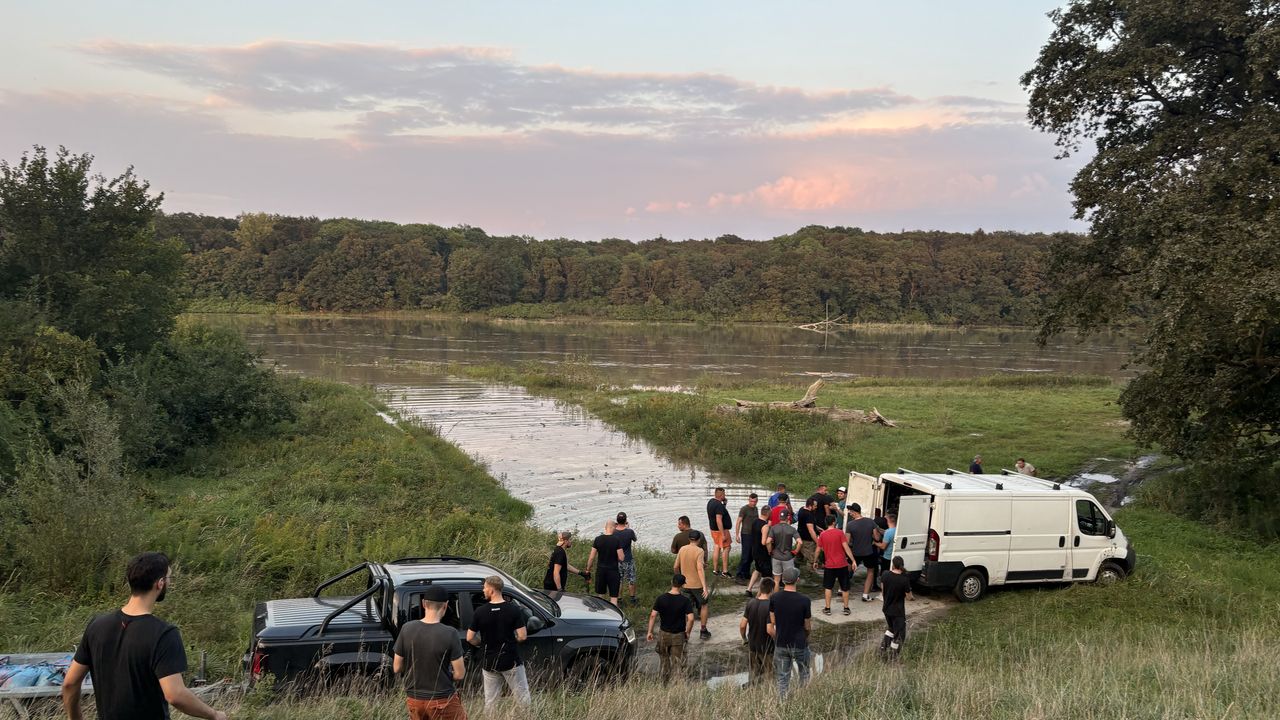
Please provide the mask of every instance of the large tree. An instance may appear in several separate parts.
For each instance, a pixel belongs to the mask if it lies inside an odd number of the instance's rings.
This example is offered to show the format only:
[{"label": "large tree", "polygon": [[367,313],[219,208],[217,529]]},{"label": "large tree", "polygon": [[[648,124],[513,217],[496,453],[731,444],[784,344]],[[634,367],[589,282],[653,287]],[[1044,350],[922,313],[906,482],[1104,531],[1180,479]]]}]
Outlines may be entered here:
[{"label": "large tree", "polygon": [[150,195],[148,184],[136,178],[130,169],[111,180],[91,173],[92,156],[72,154],[63,148],[52,158],[39,146],[13,166],[0,159],[0,306],[33,308],[43,322],[94,342],[109,354],[143,351],[169,332],[178,309],[177,284],[182,268],[182,248],[176,241],[157,240],[152,222],[163,195]]},{"label": "large tree", "polygon": [[1136,437],[1185,458],[1251,460],[1274,464],[1280,457],[1280,73],[1280,4],[1274,0],[1076,0],[1050,15],[1056,27],[1034,66],[1021,80],[1031,93],[1029,116],[1033,126],[1055,134],[1065,156],[1092,139],[1097,151],[1073,180],[1076,216],[1090,222],[1089,236],[1070,236],[1054,247],[1045,280],[1051,291],[1041,331],[1046,336],[1071,328],[1089,332],[1125,318],[1139,317],[1144,337],[1135,360],[1141,372],[1125,389],[1120,400]]}]

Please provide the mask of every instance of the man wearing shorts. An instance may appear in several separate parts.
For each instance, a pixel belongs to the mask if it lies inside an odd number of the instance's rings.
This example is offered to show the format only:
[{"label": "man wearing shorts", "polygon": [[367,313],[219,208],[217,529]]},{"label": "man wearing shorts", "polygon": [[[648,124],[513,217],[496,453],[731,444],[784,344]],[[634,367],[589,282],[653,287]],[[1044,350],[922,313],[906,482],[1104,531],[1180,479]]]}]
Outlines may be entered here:
[{"label": "man wearing shorts", "polygon": [[780,515],[779,523],[769,528],[767,539],[770,552],[771,568],[776,586],[781,586],[783,573],[789,569],[795,570],[795,556],[799,553],[796,544],[798,540],[798,531],[789,524],[790,512],[780,505],[783,509]]},{"label": "man wearing shorts", "polygon": [[714,575],[727,577],[729,573],[729,558],[732,541],[731,531],[732,527],[731,517],[725,503],[726,495],[725,489],[721,487],[715,489],[713,498],[708,501],[707,510],[708,519],[712,540],[711,570]]},{"label": "man wearing shorts", "polygon": [[620,587],[621,583],[620,564],[624,556],[621,543],[615,533],[616,523],[613,519],[605,522],[603,533],[594,539],[585,570],[590,574],[598,557],[599,561],[598,572],[595,576],[595,593],[607,597],[612,604],[619,606]]},{"label": "man wearing shorts", "polygon": [[816,571],[821,559],[823,567],[823,582],[825,601],[823,615],[830,615],[833,590],[838,583],[840,587],[844,615],[850,615],[849,599],[850,575],[850,563],[855,557],[849,545],[846,534],[840,529],[833,525],[820,533],[817,542],[817,558],[813,564]]},{"label": "man wearing shorts", "polygon": [[850,544],[856,563],[865,567],[867,571],[862,597],[863,602],[871,601],[871,591],[879,568],[878,558],[875,552],[875,544],[878,540],[879,529],[873,519],[862,515],[860,505],[852,502],[849,506],[849,520],[845,526],[850,539]]},{"label": "man wearing shorts", "polygon": [[632,605],[637,604],[636,569],[632,546],[637,539],[636,532],[628,525],[628,518],[625,512],[619,512],[616,517],[615,535],[623,548],[624,558],[620,564],[620,576],[621,583],[626,584],[629,590],[629,598]]},{"label": "man wearing shorts", "polygon": [[710,639],[711,634],[707,627],[709,612],[708,604],[709,592],[705,571],[706,551],[698,544],[702,539],[702,533],[696,530],[690,530],[688,543],[680,551],[673,566],[673,572],[683,575],[685,579],[684,593],[692,602],[700,617],[701,629],[700,637],[703,641]]}]

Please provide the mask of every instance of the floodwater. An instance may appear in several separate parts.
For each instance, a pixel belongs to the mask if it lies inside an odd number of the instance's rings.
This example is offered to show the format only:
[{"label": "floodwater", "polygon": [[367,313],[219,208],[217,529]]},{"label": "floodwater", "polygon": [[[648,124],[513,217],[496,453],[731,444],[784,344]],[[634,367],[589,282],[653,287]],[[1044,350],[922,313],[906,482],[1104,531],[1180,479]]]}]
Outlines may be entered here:
[{"label": "floodwater", "polygon": [[534,524],[548,530],[579,530],[588,537],[619,511],[627,512],[643,546],[668,550],[677,516],[688,515],[698,529],[707,529],[705,508],[712,488],[721,484],[729,490],[729,509],[734,518],[752,487],[749,483],[670,461],[645,442],[631,438],[577,408],[532,396],[520,388],[439,375],[443,363],[585,363],[597,368],[609,382],[620,385],[660,386],[678,391],[705,376],[723,375],[743,379],[774,379],[816,373],[929,377],[961,377],[1005,372],[1066,372],[1126,376],[1121,367],[1129,345],[1114,337],[1037,349],[1030,331],[875,330],[827,336],[780,327],[498,322],[422,319],[213,316],[211,320],[232,325],[284,371],[379,388],[399,415],[435,426],[440,435],[483,462],[513,495],[534,506]]}]

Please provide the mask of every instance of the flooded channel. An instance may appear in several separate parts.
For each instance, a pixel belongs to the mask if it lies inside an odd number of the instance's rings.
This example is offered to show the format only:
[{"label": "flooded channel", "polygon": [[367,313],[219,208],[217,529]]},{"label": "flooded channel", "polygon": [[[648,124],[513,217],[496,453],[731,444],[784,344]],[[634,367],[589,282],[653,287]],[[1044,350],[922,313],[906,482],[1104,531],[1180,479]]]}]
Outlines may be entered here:
[{"label": "flooded channel", "polygon": [[1116,337],[1102,337],[1082,346],[1066,340],[1060,347],[1038,348],[1030,331],[921,329],[862,331],[826,337],[784,327],[522,323],[370,318],[315,318],[216,316],[207,319],[232,325],[284,371],[379,388],[399,415],[435,426],[440,435],[485,463],[511,494],[533,505],[535,525],[549,530],[576,529],[588,535],[620,510],[628,513],[643,545],[666,550],[679,515],[689,515],[695,527],[706,528],[705,506],[713,486],[727,486],[734,516],[751,488],[741,482],[667,460],[645,442],[632,439],[579,409],[532,396],[519,388],[438,375],[426,368],[445,363],[587,362],[617,385],[661,386],[678,389],[711,374],[748,379],[774,379],[813,373],[934,377],[961,377],[1004,372],[1076,372],[1122,377],[1127,344]]}]

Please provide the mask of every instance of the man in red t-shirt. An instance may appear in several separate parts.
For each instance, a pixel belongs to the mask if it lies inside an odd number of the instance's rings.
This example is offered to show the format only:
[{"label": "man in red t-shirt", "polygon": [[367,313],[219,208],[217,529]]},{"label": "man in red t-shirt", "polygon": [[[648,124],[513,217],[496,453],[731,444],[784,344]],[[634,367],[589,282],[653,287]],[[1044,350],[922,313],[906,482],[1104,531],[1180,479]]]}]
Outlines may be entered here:
[{"label": "man in red t-shirt", "polygon": [[848,543],[848,536],[839,528],[833,524],[819,534],[817,541],[817,554],[812,568],[817,571],[821,562],[823,566],[823,583],[825,599],[824,615],[830,615],[833,589],[839,582],[845,615],[851,615],[849,604],[850,564],[855,557]]},{"label": "man in red t-shirt", "polygon": [[[782,514],[784,510],[790,513],[791,507],[790,508],[789,496],[785,492],[779,495],[779,503],[770,509],[769,522],[770,527],[774,526],[780,523]],[[790,517],[794,517],[793,513]]]}]

